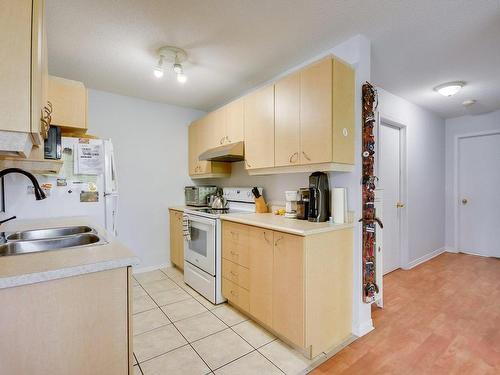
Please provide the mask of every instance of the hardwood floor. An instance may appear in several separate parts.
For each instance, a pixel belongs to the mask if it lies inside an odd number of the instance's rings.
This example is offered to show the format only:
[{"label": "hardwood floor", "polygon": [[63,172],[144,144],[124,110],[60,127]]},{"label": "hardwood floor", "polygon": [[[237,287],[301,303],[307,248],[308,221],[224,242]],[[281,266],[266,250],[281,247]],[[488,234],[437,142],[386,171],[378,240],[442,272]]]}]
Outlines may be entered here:
[{"label": "hardwood floor", "polygon": [[344,375],[365,374],[458,374],[463,375],[482,374],[500,374],[500,259],[486,258],[463,254],[445,253],[409,271],[397,270],[384,277],[385,306],[383,310],[374,308],[372,315],[376,329],[347,347],[315,370],[312,374],[340,374]]}]

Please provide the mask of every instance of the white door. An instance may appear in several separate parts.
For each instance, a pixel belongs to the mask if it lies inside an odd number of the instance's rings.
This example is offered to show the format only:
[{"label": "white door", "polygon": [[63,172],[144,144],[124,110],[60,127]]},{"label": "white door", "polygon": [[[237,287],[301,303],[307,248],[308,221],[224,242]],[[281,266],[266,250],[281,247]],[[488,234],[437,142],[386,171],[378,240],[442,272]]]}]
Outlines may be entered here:
[{"label": "white door", "polygon": [[383,189],[384,234],[383,253],[383,273],[385,274],[401,267],[400,212],[399,205],[401,197],[400,189],[401,183],[401,152],[400,129],[381,122],[379,130],[379,188]]},{"label": "white door", "polygon": [[499,192],[500,182],[500,133],[487,135],[459,138],[458,146],[458,246],[460,251],[486,256],[500,257],[500,242],[498,238],[498,218],[500,214],[500,196]]}]

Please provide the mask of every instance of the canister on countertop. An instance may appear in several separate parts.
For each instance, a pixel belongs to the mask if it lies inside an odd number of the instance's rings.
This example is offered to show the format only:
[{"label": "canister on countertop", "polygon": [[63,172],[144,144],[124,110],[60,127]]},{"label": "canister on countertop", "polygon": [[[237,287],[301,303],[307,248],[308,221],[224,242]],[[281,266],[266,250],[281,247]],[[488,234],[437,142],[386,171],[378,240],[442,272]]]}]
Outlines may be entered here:
[{"label": "canister on countertop", "polygon": [[308,218],[309,202],[309,188],[301,188],[299,189],[298,198],[299,198],[297,202],[297,219],[303,220],[307,220]]}]

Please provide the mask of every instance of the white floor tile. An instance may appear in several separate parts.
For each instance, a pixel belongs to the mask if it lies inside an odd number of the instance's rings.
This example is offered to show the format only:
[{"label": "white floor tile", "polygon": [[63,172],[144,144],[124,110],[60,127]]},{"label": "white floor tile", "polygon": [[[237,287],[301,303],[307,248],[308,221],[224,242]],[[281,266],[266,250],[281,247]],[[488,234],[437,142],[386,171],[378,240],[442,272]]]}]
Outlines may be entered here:
[{"label": "white floor tile", "polygon": [[282,375],[283,373],[274,365],[257,351],[254,351],[222,367],[215,371],[215,375]]},{"label": "white floor tile", "polygon": [[228,304],[224,304],[212,310],[213,313],[218,317],[225,323],[230,326],[240,323],[249,319],[247,317],[229,305]]},{"label": "white floor tile", "polygon": [[262,354],[274,364],[287,374],[292,375],[298,374],[298,373],[303,371],[311,365],[317,358],[313,360],[309,360],[300,353],[287,345],[280,340],[276,340],[258,349],[258,351]]},{"label": "white floor tile", "polygon": [[190,342],[197,340],[227,328],[227,326],[215,316],[209,312],[207,312],[199,315],[176,322],[174,324],[180,331],[185,338]]},{"label": "white floor tile", "polygon": [[232,329],[241,336],[248,342],[256,349],[274,340],[276,337],[256,323],[250,320],[232,326]]},{"label": "white floor tile", "polygon": [[230,329],[227,329],[223,331],[207,337],[191,344],[197,352],[209,366],[213,370],[214,370],[250,352],[254,349],[240,337]]},{"label": "white floor tile", "polygon": [[193,298],[167,305],[162,307],[162,309],[167,315],[170,320],[174,322],[188,318],[208,311],[206,308]]},{"label": "white floor tile", "polygon": [[133,327],[134,335],[140,334],[160,327],[171,323],[162,311],[158,308],[143,312],[133,315]]},{"label": "white floor tile", "polygon": [[177,348],[185,345],[187,342],[172,324],[170,324],[145,333],[134,336],[134,352],[136,355],[139,362],[140,363],[157,356]]},{"label": "white floor tile", "polygon": [[159,280],[143,283],[142,286],[149,294],[174,289],[178,287],[172,280],[168,279],[161,279],[163,280]]},{"label": "white floor tile", "polygon": [[190,346],[187,345],[142,363],[141,366],[145,375],[164,375],[168,374],[183,375],[201,375],[209,373],[210,370]]},{"label": "white floor tile", "polygon": [[151,296],[159,306],[163,306],[168,304],[173,303],[192,298],[190,295],[180,288],[177,285],[174,289],[166,290],[158,292],[151,293]]},{"label": "white floor tile", "polygon": [[134,278],[141,284],[164,279],[167,279],[167,277],[164,273],[159,270],[155,270],[155,271],[146,272],[142,273],[134,274]]},{"label": "white floor tile", "polygon": [[137,297],[133,297],[132,301],[133,307],[133,312],[134,314],[149,310],[150,310],[157,307],[157,306],[151,298],[146,294]]}]

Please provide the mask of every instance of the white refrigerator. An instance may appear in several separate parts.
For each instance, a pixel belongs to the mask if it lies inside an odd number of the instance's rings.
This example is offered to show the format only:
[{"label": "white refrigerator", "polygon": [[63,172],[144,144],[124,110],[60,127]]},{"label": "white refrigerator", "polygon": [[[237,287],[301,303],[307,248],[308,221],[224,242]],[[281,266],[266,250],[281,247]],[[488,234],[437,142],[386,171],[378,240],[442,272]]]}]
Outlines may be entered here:
[{"label": "white refrigerator", "polygon": [[[106,228],[109,234],[116,236],[118,232],[117,222],[118,208],[118,189],[116,164],[111,140],[75,138],[71,137],[62,137],[63,165],[58,175],[36,175],[37,179],[47,195],[46,199],[39,201],[34,200],[31,182],[24,176],[17,174],[10,174],[5,177],[5,211],[7,215],[15,215],[20,219],[43,218],[71,216],[86,216],[99,225]],[[87,149],[92,149],[92,164],[78,163],[78,158],[81,145],[88,145]],[[84,155],[79,159],[86,159]]]}]

